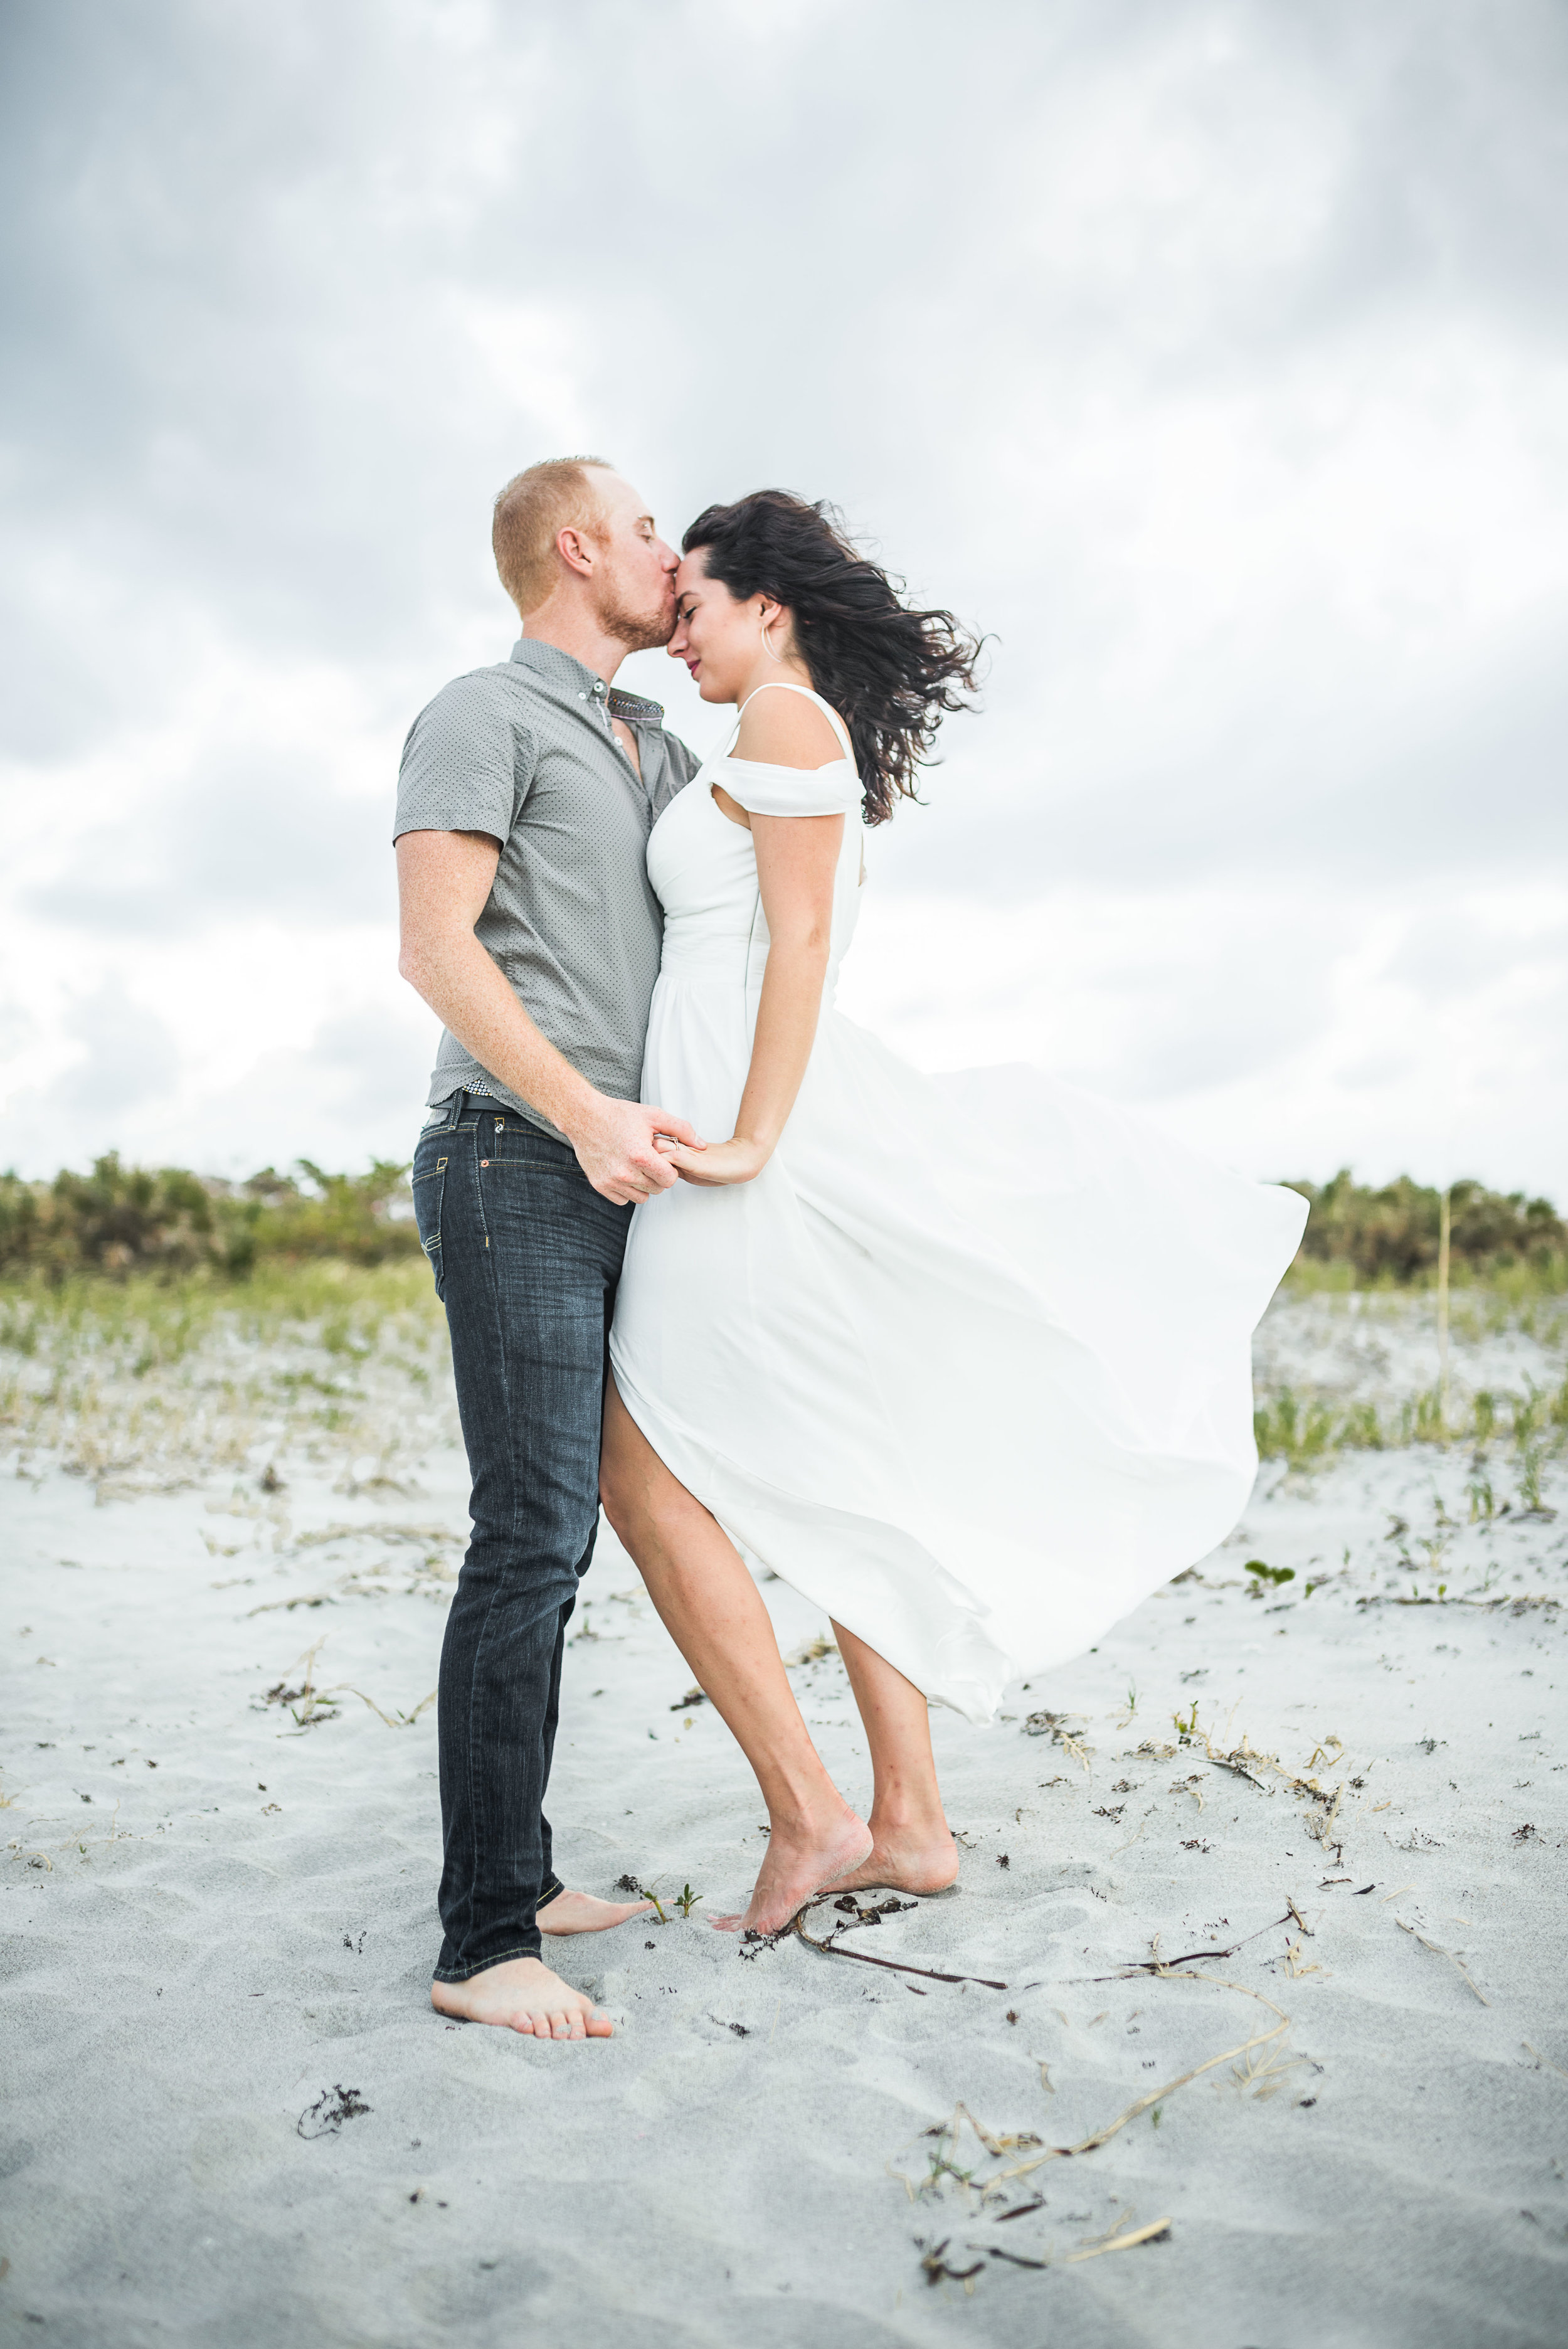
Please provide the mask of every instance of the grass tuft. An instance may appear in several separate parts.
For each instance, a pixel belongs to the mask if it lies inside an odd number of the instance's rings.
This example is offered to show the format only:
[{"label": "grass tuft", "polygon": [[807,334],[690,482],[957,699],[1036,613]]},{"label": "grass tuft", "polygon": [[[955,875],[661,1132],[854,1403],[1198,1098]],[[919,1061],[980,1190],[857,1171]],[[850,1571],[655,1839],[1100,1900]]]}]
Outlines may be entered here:
[{"label": "grass tuft", "polygon": [[260,1475],[248,1511],[283,1517],[284,1504],[275,1461],[292,1449],[361,1463],[359,1484],[396,1483],[401,1458],[454,1433],[445,1322],[422,1257],[367,1266],[328,1257],[263,1263],[244,1283],[200,1270],[173,1282],[146,1269],[122,1278],[78,1274],[54,1285],[32,1278],[0,1286],[0,1435],[24,1475],[35,1460],[90,1478],[99,1494],[174,1489],[218,1471]]}]

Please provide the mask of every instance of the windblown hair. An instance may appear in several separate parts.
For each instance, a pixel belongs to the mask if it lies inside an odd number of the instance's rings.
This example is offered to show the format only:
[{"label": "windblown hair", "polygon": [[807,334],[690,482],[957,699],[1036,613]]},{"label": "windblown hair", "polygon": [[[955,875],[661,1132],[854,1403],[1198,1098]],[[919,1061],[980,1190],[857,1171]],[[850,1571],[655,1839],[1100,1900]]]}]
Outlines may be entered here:
[{"label": "windblown hair", "polygon": [[967,706],[963,695],[974,691],[980,647],[947,611],[907,608],[886,572],[858,554],[842,533],[841,519],[827,502],[810,503],[785,492],[768,490],[704,512],[684,533],[683,552],[706,551],[706,570],[739,601],[762,593],[787,607],[793,616],[794,640],[816,689],[845,719],[854,750],[868,825],[889,820],[900,797],[914,798],[918,767],[928,760],[943,716]]},{"label": "windblown hair", "polygon": [[600,535],[601,510],[596,490],[584,468],[614,469],[602,457],[576,456],[537,462],[511,479],[495,499],[492,529],[492,547],[500,579],[521,616],[545,603],[557,581],[553,560],[557,534],[562,528],[576,527],[593,536]]}]

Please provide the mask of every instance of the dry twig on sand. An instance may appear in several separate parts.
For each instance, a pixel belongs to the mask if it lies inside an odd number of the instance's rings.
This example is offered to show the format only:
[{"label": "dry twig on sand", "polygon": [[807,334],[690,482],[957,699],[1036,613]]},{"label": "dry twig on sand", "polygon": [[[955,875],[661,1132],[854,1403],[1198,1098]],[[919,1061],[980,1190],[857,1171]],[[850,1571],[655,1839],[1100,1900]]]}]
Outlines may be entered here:
[{"label": "dry twig on sand", "polygon": [[1214,1959],[1228,1958],[1263,1934],[1288,1924],[1294,1917],[1299,1924],[1299,1914],[1291,1901],[1285,1917],[1241,1938],[1237,1942],[1222,1948],[1204,1948],[1179,1957],[1164,1958],[1159,1952],[1159,1934],[1154,1935],[1150,1960],[1130,1962],[1109,1976],[1076,1978],[1095,1983],[1127,1979],[1139,1972],[1165,1976],[1200,1958]]},{"label": "dry twig on sand", "polygon": [[387,1714],[365,1693],[350,1684],[344,1683],[322,1693],[325,1699],[346,1693],[356,1696],[389,1727],[397,1728],[414,1725],[425,1711],[435,1702],[438,1692],[434,1689],[408,1713],[398,1712],[395,1716]]},{"label": "dry twig on sand", "polygon": [[[1255,2001],[1278,2018],[1274,2024],[1194,2066],[1185,2073],[1140,2096],[1108,2123],[1074,2145],[1047,2147],[979,2181],[954,2160],[962,2127],[967,2123],[986,2152],[1000,2159],[1006,2152],[1042,2143],[1032,2132],[1000,2137],[988,2131],[963,2104],[956,2106],[951,2119],[924,2132],[938,2138],[937,2150],[931,2156],[929,2175],[919,2186],[902,2171],[889,2169],[903,2185],[909,2199],[949,2176],[984,2197],[1018,2178],[1027,2177],[1056,2159],[1080,2157],[1104,2145],[1136,2118],[1193,2081],[1228,2063],[1246,2062],[1246,2069],[1236,2074],[1238,2085],[1246,2087],[1267,2082],[1262,2093],[1272,2093],[1287,2065],[1275,2055],[1261,2064],[1252,2060],[1255,2051],[1276,2043],[1290,2027],[1290,2018],[1264,1994],[1226,1979],[1207,1974],[1173,1973],[1161,1968],[1160,1978],[1179,1981],[1203,1981]],[[1171,2224],[1165,2219],[1136,2236],[1119,2237],[1102,2248],[1127,2248],[1136,2241],[1151,2240]]]},{"label": "dry twig on sand", "polygon": [[1243,1732],[1239,1746],[1227,1750],[1216,1745],[1212,1733],[1199,1728],[1195,1704],[1189,1723],[1176,1723],[1182,1744],[1200,1748],[1210,1764],[1243,1778],[1269,1796],[1276,1790],[1260,1773],[1265,1772],[1313,1806],[1305,1820],[1306,1831],[1326,1848],[1340,1848],[1334,1833],[1344,1792],[1343,1784],[1326,1791],[1310,1772],[1319,1758],[1341,1762],[1345,1749],[1336,1735],[1315,1748],[1305,1774],[1290,1772],[1275,1754],[1258,1753]]},{"label": "dry twig on sand", "polygon": [[1445,1956],[1454,1964],[1467,1984],[1482,2005],[1491,2007],[1491,2003],[1475,1982],[1464,1962],[1457,1954],[1437,1944],[1423,1935],[1413,1926],[1396,1919],[1395,1923],[1403,1930],[1409,1934],[1429,1951]]},{"label": "dry twig on sand", "polygon": [[1129,2226],[1133,2214],[1129,2213],[1108,2236],[1088,2247],[1068,2255],[1061,2263],[1071,2264],[1115,2251],[1135,2247],[1157,2239],[1168,2232],[1171,2225],[1171,2218],[1166,2217],[1130,2232],[1124,2231]]},{"label": "dry twig on sand", "polygon": [[1028,1715],[1025,1723],[1025,1733],[1031,1736],[1048,1735],[1060,1748],[1081,1764],[1086,1774],[1089,1774],[1093,1749],[1066,1728],[1067,1720],[1075,1717],[1041,1710]]},{"label": "dry twig on sand", "polygon": [[[1134,2224],[1136,2214],[1129,2212],[1106,2235],[1058,2261],[1050,2251],[1042,2258],[1029,2258],[995,2244],[968,2243],[967,2249],[1022,2269],[1042,2271],[1055,2264],[1071,2264],[1145,2244],[1168,2235],[1172,2223],[1169,2216],[1138,2228]],[[977,2265],[963,2271],[954,2271],[941,2261],[949,2245],[946,2240],[921,2262],[933,2283],[946,2279],[964,2282],[968,2293],[975,2288],[969,2280],[979,2271]],[[1022,2210],[1042,2207],[1037,2202],[1001,2215],[1009,2218],[1019,2215]]]},{"label": "dry twig on sand", "polygon": [[316,1689],[314,1678],[315,1659],[327,1636],[323,1634],[289,1671],[304,1670],[299,1688],[290,1689],[287,1673],[265,1693],[264,1704],[276,1703],[289,1711],[300,1732],[336,1716],[334,1700],[346,1693],[356,1697],[390,1728],[412,1726],[436,1700],[438,1692],[433,1690],[409,1712],[389,1715],[366,1694],[351,1684],[342,1682],[327,1689]]},{"label": "dry twig on sand", "polygon": [[1279,2038],[1289,2029],[1289,2016],[1259,1992],[1209,1974],[1170,1975],[1162,1969],[1158,1978],[1206,1981],[1256,2001],[1279,2018],[1274,2025],[1200,2064],[1175,2079],[1142,2095],[1108,2124],[1074,2146],[1050,2147],[1032,2158],[999,2173],[989,2184],[999,2184],[1031,2173],[1055,2158],[1076,2157],[1093,2150],[1109,2140],[1142,2113],[1218,2065],[1249,2055],[1253,2051]]},{"label": "dry twig on sand", "polygon": [[951,1983],[973,1982],[981,1986],[1005,1991],[1009,1986],[1005,1982],[989,1979],[945,1972],[871,1956],[866,1952],[841,1948],[836,1937],[820,1940],[806,1932],[802,1920],[807,1909],[816,1903],[807,1903],[777,1935],[757,1937],[775,1943],[791,1930],[808,1945],[821,1953],[851,1959],[901,1973],[913,1973],[927,1979]]}]

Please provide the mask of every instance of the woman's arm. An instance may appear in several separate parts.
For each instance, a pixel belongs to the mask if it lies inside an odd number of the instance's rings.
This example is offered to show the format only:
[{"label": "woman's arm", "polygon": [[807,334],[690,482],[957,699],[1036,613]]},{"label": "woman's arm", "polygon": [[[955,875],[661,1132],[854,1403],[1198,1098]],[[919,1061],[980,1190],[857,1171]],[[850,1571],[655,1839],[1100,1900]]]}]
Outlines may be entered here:
[{"label": "woman's arm", "polygon": [[[750,827],[769,942],[749,1067],[732,1140],[697,1152],[665,1147],[670,1162],[686,1181],[709,1185],[753,1180],[771,1156],[792,1110],[811,1053],[829,957],[835,878],[846,818],[841,814],[795,817],[747,813],[725,792],[723,812]],[[820,710],[793,694],[768,693],[745,711],[735,756],[740,760],[810,770],[841,757],[841,749]]]},{"label": "woman's arm", "polygon": [[772,1154],[797,1098],[814,1040],[830,949],[834,881],[845,818],[841,815],[788,818],[754,814],[751,819],[760,890],[769,941],[749,1067],[732,1140],[696,1152],[679,1146],[667,1151],[670,1162],[686,1181],[706,1185],[748,1182],[758,1174]]}]

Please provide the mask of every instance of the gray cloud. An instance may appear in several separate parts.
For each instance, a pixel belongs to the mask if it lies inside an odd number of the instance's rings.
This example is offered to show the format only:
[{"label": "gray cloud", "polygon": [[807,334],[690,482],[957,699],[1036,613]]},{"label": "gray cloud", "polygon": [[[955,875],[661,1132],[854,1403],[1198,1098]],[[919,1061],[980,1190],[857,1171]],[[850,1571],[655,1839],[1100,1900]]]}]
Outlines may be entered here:
[{"label": "gray cloud", "polygon": [[[220,657],[288,692],[307,662],[352,681],[392,769],[403,726],[447,675],[504,653],[511,623],[488,563],[488,498],[517,464],[565,445],[603,446],[654,493],[666,524],[765,481],[834,496],[895,568],[996,637],[984,717],[949,729],[946,763],[880,853],[881,885],[1023,898],[1068,881],[1170,891],[1287,873],[1325,893],[1546,875],[1567,855],[1560,641],[1564,574],[1542,553],[1568,494],[1552,414],[1568,336],[1568,17],[1553,0],[999,0],[961,14],[929,0],[806,0],[760,12],[748,0],[588,0],[571,12],[414,0],[286,0],[262,13],[185,0],[0,6],[0,498],[9,552],[0,592],[0,755],[35,797],[72,761],[125,760],[121,810],[101,826],[61,805],[56,873],[27,885],[68,968],[86,940],[205,933],[254,913],[315,926],[387,917],[384,811],[345,787],[349,746],[334,717],[282,763],[267,743],[201,734],[188,768],[142,751]],[[1195,969],[1150,985],[1181,999],[1136,1081],[1200,1086],[1217,1050],[1238,1068],[1254,1049]],[[1477,623],[1420,649],[1421,532],[1446,531],[1440,596],[1462,604],[1473,539]],[[1516,525],[1464,506],[1466,445],[1450,429],[1470,399],[1482,459],[1524,481]],[[1388,495],[1385,584],[1368,611],[1346,548],[1362,509]],[[1273,1015],[1275,1039],[1315,1032],[1312,1002]],[[699,746],[713,720],[669,696]],[[1334,470],[1364,429],[1363,472]]]},{"label": "gray cloud", "polygon": [[45,1119],[58,1112],[73,1125],[83,1112],[112,1119],[167,1090],[176,1077],[180,1059],[175,1038],[160,1016],[128,999],[122,985],[111,981],[77,1003],[67,1017],[67,1031],[73,1043],[85,1047],[85,1056],[73,1061],[44,1092],[35,1112]]},{"label": "gray cloud", "polygon": [[246,914],[264,914],[280,921],[385,922],[395,918],[396,888],[387,807],[335,789],[325,761],[281,751],[268,758],[238,750],[203,761],[196,773],[73,842],[71,856],[52,880],[26,893],[26,909],[67,926],[104,936],[167,937],[206,931]]},{"label": "gray cloud", "polygon": [[280,1163],[325,1148],[329,1164],[349,1164],[372,1154],[411,1156],[436,1032],[432,1022],[427,1033],[405,1016],[392,1020],[376,1008],[352,1004],[325,1017],[307,1047],[265,1053],[242,1084],[219,1089],[205,1106],[215,1146],[243,1159],[251,1133],[266,1131]]},{"label": "gray cloud", "polygon": [[[565,26],[494,7],[443,12],[350,0],[251,14],[134,0],[111,11],[66,0],[9,16],[4,118],[8,437],[26,452],[6,500],[23,546],[144,614],[150,595],[205,605],[236,631],[346,657],[416,660],[449,609],[493,608],[482,523],[486,492],[562,425],[547,387],[563,367],[583,410],[681,513],[767,478],[839,494],[908,567],[1018,642],[1050,611],[1037,580],[1006,578],[1009,451],[1059,432],[1097,367],[1169,389],[1269,374],[1371,316],[1416,326],[1424,311],[1499,313],[1562,345],[1562,180],[1568,32],[1556,8],[1387,7],[996,3],[979,20],[907,0],[793,10],[760,30],[749,8],[588,4]],[[1136,236],[1070,235],[1075,114],[1123,90]],[[523,312],[511,365],[485,385],[461,321],[488,304]],[[114,697],[138,689],[61,615],[67,651]],[[1213,216],[1250,195],[1275,236],[1237,240]],[[70,702],[46,676],[33,723],[69,724]],[[779,294],[799,285],[801,315],[780,323]]]}]

